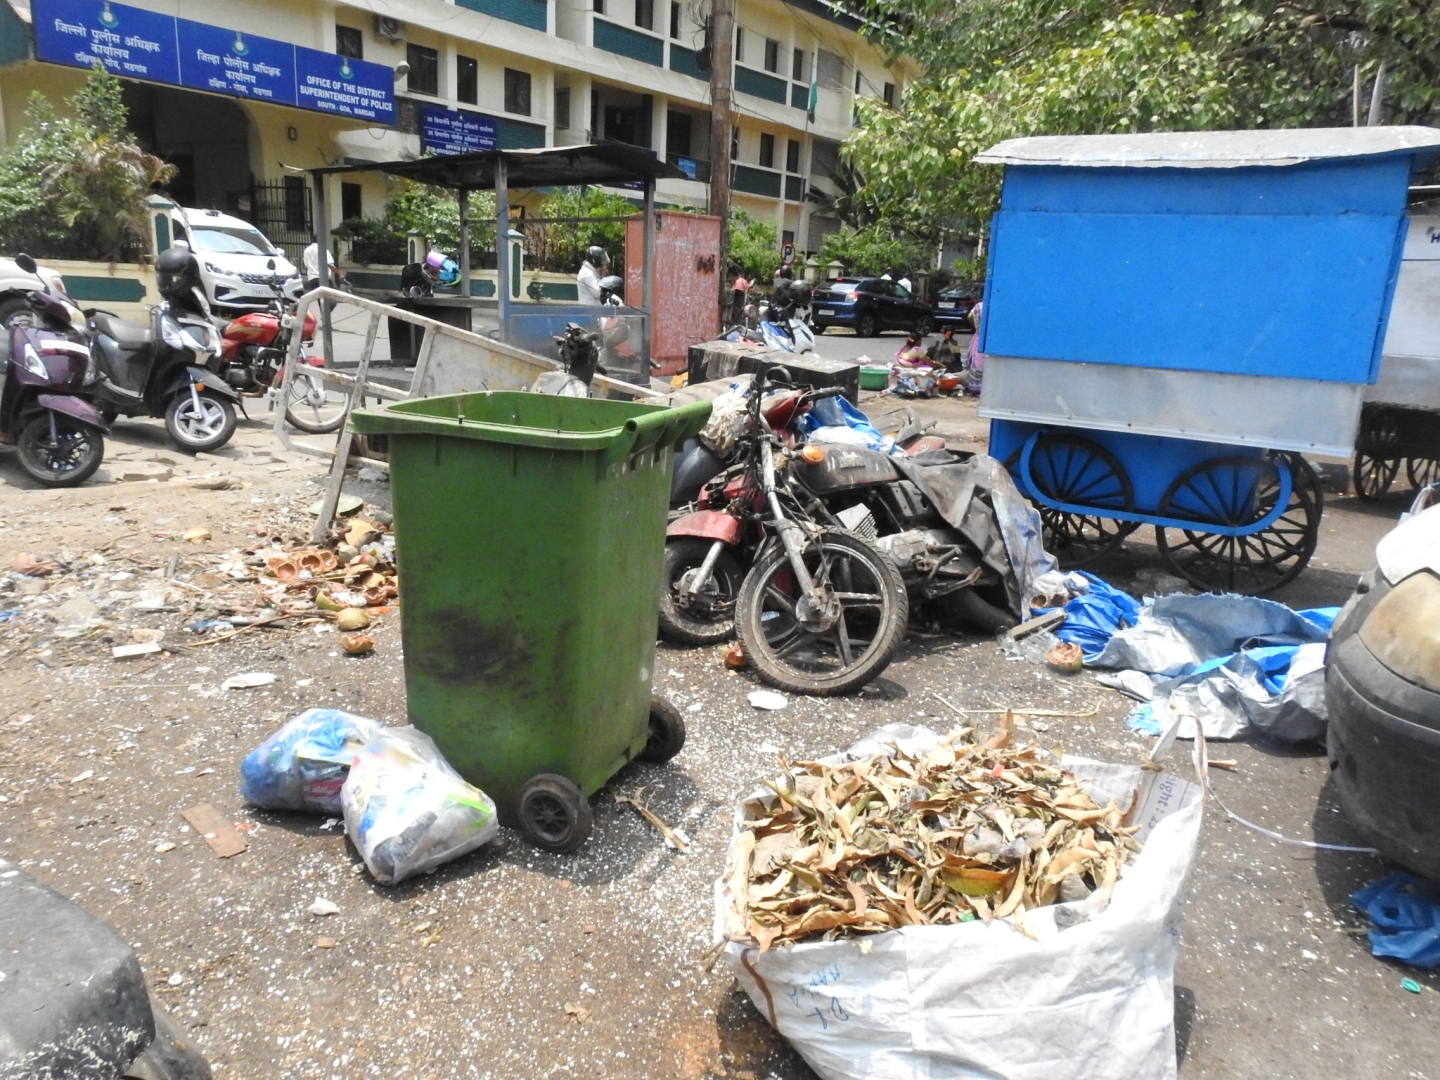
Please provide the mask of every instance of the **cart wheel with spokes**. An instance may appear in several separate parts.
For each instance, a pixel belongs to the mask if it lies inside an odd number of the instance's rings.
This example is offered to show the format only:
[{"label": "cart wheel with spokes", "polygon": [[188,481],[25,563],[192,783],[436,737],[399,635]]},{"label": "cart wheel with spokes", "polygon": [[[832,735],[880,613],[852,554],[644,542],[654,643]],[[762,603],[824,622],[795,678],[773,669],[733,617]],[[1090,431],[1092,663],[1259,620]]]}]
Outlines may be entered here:
[{"label": "cart wheel with spokes", "polygon": [[1352,480],[1357,496],[1364,501],[1378,499],[1387,493],[1398,473],[1400,459],[1396,452],[1399,446],[1400,434],[1398,417],[1392,409],[1367,406],[1362,413],[1361,429],[1356,444],[1356,452],[1352,468]]},{"label": "cart wheel with spokes", "polygon": [[[1169,570],[1198,588],[1254,595],[1268,592],[1293,580],[1311,560],[1317,543],[1323,499],[1318,479],[1309,464],[1298,455],[1274,454],[1263,457],[1224,457],[1207,460],[1185,471],[1172,483],[1161,500],[1161,516],[1196,521],[1197,529],[1174,529],[1156,525],[1156,540],[1162,561]],[[1275,507],[1281,490],[1280,470],[1289,469],[1292,481],[1289,501],[1277,518],[1263,529],[1236,536],[1203,531],[1203,524],[1239,527],[1263,520]]]},{"label": "cart wheel with spokes", "polygon": [[545,850],[562,854],[572,852],[579,848],[589,836],[593,823],[593,814],[589,803],[577,786],[567,778],[556,774],[539,774],[526,781],[519,793],[519,821],[522,831],[537,846]]},{"label": "cart wheel with spokes", "polygon": [[[1097,508],[1096,514],[1082,514],[1039,505],[1044,546],[1065,570],[1088,565],[1118,547],[1138,525],[1104,515],[1105,510],[1132,512],[1134,508],[1133,488],[1123,466],[1106,448],[1092,440],[1073,434],[1046,433],[1038,439],[1031,453],[1029,479],[1041,495],[1058,502]],[[1004,463],[1013,472],[1021,458],[1018,451]]]},{"label": "cart wheel with spokes", "polygon": [[1361,500],[1368,501],[1379,499],[1387,493],[1396,477],[1399,466],[1399,460],[1395,458],[1377,458],[1363,450],[1357,450],[1352,469],[1353,484],[1357,495]]},{"label": "cart wheel with spokes", "polygon": [[1440,480],[1440,459],[1428,457],[1412,457],[1406,459],[1405,467],[1407,479],[1412,487],[1417,490]]},{"label": "cart wheel with spokes", "polygon": [[819,602],[812,605],[803,599],[784,547],[776,543],[750,571],[740,589],[736,607],[736,632],[748,659],[764,683],[794,693],[824,696],[844,694],[860,689],[884,670],[904,640],[909,608],[904,582],[895,563],[866,541],[846,532],[825,530],[806,542],[802,558],[817,587]]}]

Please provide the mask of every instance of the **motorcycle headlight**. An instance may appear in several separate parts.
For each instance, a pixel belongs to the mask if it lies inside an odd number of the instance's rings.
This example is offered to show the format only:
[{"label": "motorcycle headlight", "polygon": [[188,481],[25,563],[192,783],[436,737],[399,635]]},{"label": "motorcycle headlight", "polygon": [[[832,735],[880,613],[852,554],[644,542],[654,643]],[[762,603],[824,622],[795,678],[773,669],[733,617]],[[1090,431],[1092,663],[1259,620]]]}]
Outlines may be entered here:
[{"label": "motorcycle headlight", "polygon": [[22,347],[21,358],[22,365],[31,373],[42,378],[49,378],[49,372],[33,346],[28,342]]},{"label": "motorcycle headlight", "polygon": [[185,337],[178,324],[172,319],[168,317],[162,317],[160,323],[162,340],[168,347],[179,350],[183,350],[191,347],[187,342]]},{"label": "motorcycle headlight", "polygon": [[1359,630],[1359,639],[1379,661],[1401,678],[1435,692],[1440,692],[1440,577],[1429,571],[1420,571],[1413,574],[1398,584],[1376,604]]}]

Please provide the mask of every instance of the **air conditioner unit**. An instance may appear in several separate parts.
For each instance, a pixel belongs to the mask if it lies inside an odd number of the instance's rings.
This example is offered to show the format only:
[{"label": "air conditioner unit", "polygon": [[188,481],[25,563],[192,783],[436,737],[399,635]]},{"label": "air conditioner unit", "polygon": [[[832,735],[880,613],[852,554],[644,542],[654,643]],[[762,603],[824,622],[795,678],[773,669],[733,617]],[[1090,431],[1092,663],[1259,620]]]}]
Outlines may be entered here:
[{"label": "air conditioner unit", "polygon": [[400,42],[405,41],[405,28],[404,23],[397,19],[376,14],[374,18],[374,33],[377,38],[393,41]]}]

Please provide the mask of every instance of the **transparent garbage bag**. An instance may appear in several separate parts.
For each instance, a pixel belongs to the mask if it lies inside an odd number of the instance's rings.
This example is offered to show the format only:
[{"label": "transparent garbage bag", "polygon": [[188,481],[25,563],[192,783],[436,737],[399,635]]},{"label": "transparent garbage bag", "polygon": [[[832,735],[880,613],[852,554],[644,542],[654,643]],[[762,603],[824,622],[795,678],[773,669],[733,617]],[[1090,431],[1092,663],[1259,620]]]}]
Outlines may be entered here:
[{"label": "transparent garbage bag", "polygon": [[342,803],[347,832],[376,882],[391,885],[416,874],[431,872],[439,866],[488,842],[499,831],[494,803],[483,791],[465,782],[447,762],[431,738],[414,727],[384,728],[358,752],[342,791]]},{"label": "transparent garbage bag", "polygon": [[339,816],[341,812],[341,790],[352,760],[360,748],[384,728],[374,720],[338,710],[317,708],[304,711],[286,723],[243,759],[240,769],[240,795],[250,803],[268,809],[316,812]]}]

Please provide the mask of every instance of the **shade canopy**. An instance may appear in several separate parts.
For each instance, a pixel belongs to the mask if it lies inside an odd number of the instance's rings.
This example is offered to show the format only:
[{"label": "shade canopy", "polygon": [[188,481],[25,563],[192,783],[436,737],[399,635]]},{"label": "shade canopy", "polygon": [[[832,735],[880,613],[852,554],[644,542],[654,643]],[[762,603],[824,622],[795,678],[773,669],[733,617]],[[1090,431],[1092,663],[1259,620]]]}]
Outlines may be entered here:
[{"label": "shade canopy", "polygon": [[489,150],[387,162],[367,163],[309,170],[318,176],[362,172],[379,172],[434,186],[470,190],[493,190],[496,186],[497,163],[505,162],[505,185],[513,189],[593,185],[617,185],[630,182],[661,179],[688,179],[683,172],[650,153],[626,143],[607,142],[563,147],[510,150]]}]

